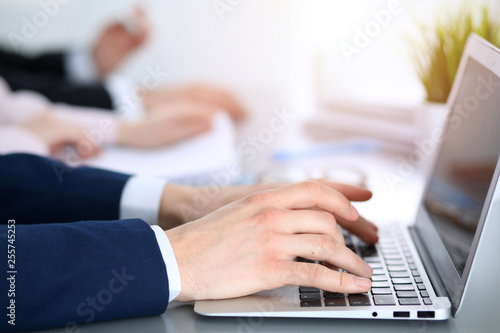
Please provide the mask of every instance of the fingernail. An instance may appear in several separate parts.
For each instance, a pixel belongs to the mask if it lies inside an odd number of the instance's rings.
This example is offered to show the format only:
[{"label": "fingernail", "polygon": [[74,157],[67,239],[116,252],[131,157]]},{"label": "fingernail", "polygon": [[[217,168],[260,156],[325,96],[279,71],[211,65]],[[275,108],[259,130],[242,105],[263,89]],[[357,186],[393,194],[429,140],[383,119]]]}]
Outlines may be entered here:
[{"label": "fingernail", "polygon": [[351,206],[351,212],[353,216],[357,218],[359,217],[359,213],[356,208],[352,205]]},{"label": "fingernail", "polygon": [[355,279],[355,283],[356,285],[364,290],[367,290],[371,288],[371,282],[369,279],[357,277]]},{"label": "fingernail", "polygon": [[367,263],[365,261],[364,266],[365,264],[365,270],[368,275],[371,276],[373,275],[373,270],[371,266]]}]

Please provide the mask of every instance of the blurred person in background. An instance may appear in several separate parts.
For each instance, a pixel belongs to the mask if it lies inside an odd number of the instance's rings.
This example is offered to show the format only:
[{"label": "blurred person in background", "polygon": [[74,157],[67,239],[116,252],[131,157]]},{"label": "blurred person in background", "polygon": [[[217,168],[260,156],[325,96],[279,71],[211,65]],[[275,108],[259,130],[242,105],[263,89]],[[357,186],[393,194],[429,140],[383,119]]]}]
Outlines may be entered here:
[{"label": "blurred person in background", "polygon": [[[222,88],[203,84],[194,84],[178,87],[151,89],[139,89],[122,77],[113,74],[123,61],[146,42],[150,34],[150,25],[143,11],[136,7],[132,21],[127,24],[120,22],[112,22],[104,29],[91,50],[85,50],[43,54],[36,57],[30,58],[0,49],[0,74],[13,91],[30,90],[43,94],[50,102],[60,102],[76,106],[98,108],[102,111],[110,110],[133,119],[143,118],[134,124],[123,124],[114,137],[117,142],[134,146],[145,147],[164,145],[195,135],[209,129],[212,115],[217,111],[223,110],[229,113],[236,122],[245,117],[245,110],[231,93]],[[156,129],[148,134],[141,131]],[[155,85],[145,82],[144,87]],[[70,135],[71,142],[76,136]],[[46,119],[42,123],[53,122]],[[164,137],[155,138],[156,134]],[[70,132],[68,125],[66,132]]]},{"label": "blurred person in background", "polygon": [[52,103],[43,96],[35,92],[27,91],[11,92],[7,85],[0,76],[0,154],[19,152],[31,153],[46,156],[56,156],[66,146],[73,146],[80,158],[85,158],[98,154],[101,146],[113,144],[141,148],[148,148],[165,146],[210,129],[212,122],[212,115],[219,110],[207,104],[180,100],[158,105],[152,109],[148,116],[137,120],[123,120],[115,114],[103,109]]}]

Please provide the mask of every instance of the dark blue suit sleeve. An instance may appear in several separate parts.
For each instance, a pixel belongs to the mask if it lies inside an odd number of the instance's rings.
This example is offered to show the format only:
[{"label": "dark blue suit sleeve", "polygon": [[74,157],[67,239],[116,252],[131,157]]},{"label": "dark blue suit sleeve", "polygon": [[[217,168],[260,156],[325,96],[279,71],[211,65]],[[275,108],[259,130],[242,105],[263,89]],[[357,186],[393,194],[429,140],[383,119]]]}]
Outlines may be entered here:
[{"label": "dark blue suit sleeve", "polygon": [[20,90],[31,90],[36,91],[44,95],[51,101],[83,106],[96,107],[107,109],[113,109],[111,97],[105,86],[101,83],[81,84],[74,82],[69,79],[64,67],[64,53],[58,52],[48,53],[32,58],[27,57],[0,49],[0,74],[8,83],[11,89],[15,91]]},{"label": "dark blue suit sleeve", "polygon": [[27,154],[0,155],[0,221],[0,225],[8,219],[16,219],[17,224],[47,223],[70,222],[86,220],[114,220],[119,219],[119,207],[122,191],[130,176],[118,173],[88,167],[72,168],[60,162],[46,158]]},{"label": "dark blue suit sleeve", "polygon": [[[166,309],[169,295],[166,268],[153,231],[148,224],[140,219],[100,222],[96,221],[69,223],[34,225],[15,225],[15,237],[15,241],[9,242],[6,235],[12,235],[5,220],[0,227],[0,245],[2,253],[1,304],[3,311],[0,327],[0,332],[36,330],[63,326],[72,332],[77,331],[76,325],[93,322],[131,317],[155,315],[163,313]],[[15,262],[8,263],[7,252],[9,243],[15,247]]]}]

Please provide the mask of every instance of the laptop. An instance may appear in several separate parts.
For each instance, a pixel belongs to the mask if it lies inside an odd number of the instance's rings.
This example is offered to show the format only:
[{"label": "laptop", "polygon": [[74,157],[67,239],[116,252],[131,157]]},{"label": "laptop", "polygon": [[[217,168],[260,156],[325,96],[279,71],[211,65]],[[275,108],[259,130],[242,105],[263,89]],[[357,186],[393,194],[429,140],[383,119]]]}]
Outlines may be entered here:
[{"label": "laptop", "polygon": [[[232,299],[197,301],[194,309],[198,314],[210,316],[348,318],[418,320],[444,320],[457,315],[468,286],[468,279],[474,267],[474,258],[482,239],[496,227],[493,212],[493,197],[500,197],[500,190],[497,186],[500,170],[500,132],[498,128],[500,121],[500,50],[473,34],[468,40],[448,102],[448,117],[443,129],[437,129],[433,136],[438,146],[415,221],[410,227],[399,224],[389,225],[379,230],[380,241],[374,246],[363,243],[357,237],[344,233],[346,244],[374,268],[371,291],[361,294],[334,293],[307,287],[289,286]],[[303,261],[308,259],[296,258]]]}]

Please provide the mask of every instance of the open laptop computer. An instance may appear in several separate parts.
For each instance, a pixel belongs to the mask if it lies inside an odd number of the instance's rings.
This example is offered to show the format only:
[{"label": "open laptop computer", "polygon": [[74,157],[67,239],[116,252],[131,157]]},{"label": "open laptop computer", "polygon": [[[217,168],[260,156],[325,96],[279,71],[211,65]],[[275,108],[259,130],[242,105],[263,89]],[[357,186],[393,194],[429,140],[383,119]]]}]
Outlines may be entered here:
[{"label": "open laptop computer", "polygon": [[364,294],[351,295],[325,292],[314,288],[288,286],[251,295],[232,299],[195,302],[195,312],[209,316],[309,317],[320,318],[354,318],[443,320],[456,315],[468,286],[468,278],[473,268],[474,256],[483,236],[495,223],[492,211],[492,198],[500,196],[500,190],[497,186],[500,170],[500,132],[498,128],[500,121],[500,50],[475,35],[471,35],[468,40],[448,102],[448,118],[444,129],[437,129],[433,136],[439,146],[435,155],[433,169],[427,180],[427,185],[414,224],[409,227],[396,224],[379,231],[380,241],[374,246],[368,246],[355,237],[345,234],[346,244],[374,268],[371,290]]}]

